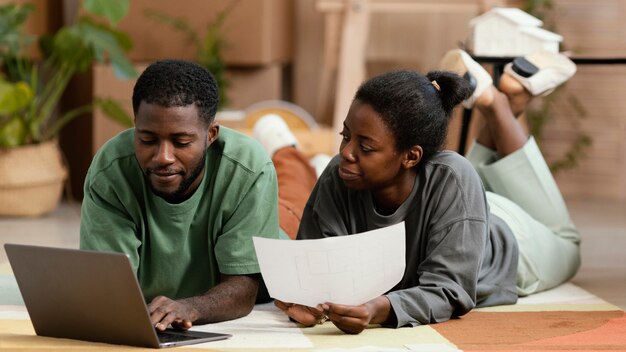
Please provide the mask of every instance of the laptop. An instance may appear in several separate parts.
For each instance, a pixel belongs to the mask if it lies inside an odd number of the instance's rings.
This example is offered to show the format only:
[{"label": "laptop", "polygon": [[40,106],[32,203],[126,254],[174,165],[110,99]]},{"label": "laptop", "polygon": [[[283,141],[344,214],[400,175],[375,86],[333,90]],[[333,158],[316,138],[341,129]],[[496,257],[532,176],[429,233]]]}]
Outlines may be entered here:
[{"label": "laptop", "polygon": [[140,287],[128,258],[125,254],[14,244],[4,245],[11,266],[32,323],[37,335],[135,346],[158,348],[200,343],[225,339],[233,336],[229,334],[168,329],[164,332],[157,332],[153,326]]}]

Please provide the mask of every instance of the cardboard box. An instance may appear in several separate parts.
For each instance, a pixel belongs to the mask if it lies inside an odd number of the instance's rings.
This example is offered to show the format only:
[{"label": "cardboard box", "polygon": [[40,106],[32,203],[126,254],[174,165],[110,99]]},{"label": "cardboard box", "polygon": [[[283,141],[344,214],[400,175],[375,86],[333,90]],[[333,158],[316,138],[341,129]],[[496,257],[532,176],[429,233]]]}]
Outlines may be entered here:
[{"label": "cardboard box", "polygon": [[[135,80],[128,80],[120,79],[115,76],[111,65],[99,64],[95,64],[92,69],[93,80],[92,85],[92,91],[93,97],[110,98],[116,100],[125,109],[129,116],[133,117],[132,102],[132,96]],[[91,150],[93,154],[107,141],[123,130],[128,128],[112,120],[99,110],[94,110],[92,118],[92,136]],[[134,67],[141,73],[147,66],[147,64],[139,64]]]},{"label": "cardboard box", "polygon": [[273,64],[265,66],[252,68],[230,68],[226,70],[226,77],[229,81],[229,85],[226,93],[229,100],[228,109],[245,109],[255,103],[266,100],[289,100],[288,92],[290,83],[288,79],[288,68],[278,64]]},{"label": "cardboard box", "polygon": [[[264,65],[272,63],[286,63],[292,60],[292,32],[293,0],[233,0],[235,4],[225,19],[222,29],[223,38],[225,45],[223,52],[224,61],[229,65]],[[181,2],[166,0],[133,0],[130,4],[129,14],[119,23],[119,29],[128,33],[133,40],[134,46],[129,55],[131,60],[138,62],[149,62],[157,59],[172,58],[195,59],[197,48],[190,44],[183,33],[160,21],[146,15],[149,8],[175,18],[184,17],[189,25],[200,38],[204,37],[208,24],[215,19],[217,14],[231,3],[226,0],[188,0]]]}]

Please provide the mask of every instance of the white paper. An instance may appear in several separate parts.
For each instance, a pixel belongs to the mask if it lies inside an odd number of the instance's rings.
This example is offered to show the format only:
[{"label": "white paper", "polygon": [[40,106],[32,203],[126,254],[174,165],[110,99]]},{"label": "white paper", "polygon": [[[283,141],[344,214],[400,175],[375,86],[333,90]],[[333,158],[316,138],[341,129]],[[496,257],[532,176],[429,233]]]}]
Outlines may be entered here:
[{"label": "white paper", "polygon": [[263,349],[267,350],[290,349],[309,349],[314,347],[312,342],[305,336],[297,324],[290,321],[286,315],[271,303],[257,304],[249,315],[238,319],[217,323],[193,326],[191,330],[219,333],[228,333],[234,335],[228,339],[187,346],[205,349]]},{"label": "white paper", "polygon": [[403,278],[405,266],[405,229],[404,222],[395,225],[354,235],[342,236],[311,240],[279,240],[256,237],[253,240],[262,275],[271,297],[285,302],[302,304],[312,307],[325,302],[350,305],[360,305],[386,292]]}]

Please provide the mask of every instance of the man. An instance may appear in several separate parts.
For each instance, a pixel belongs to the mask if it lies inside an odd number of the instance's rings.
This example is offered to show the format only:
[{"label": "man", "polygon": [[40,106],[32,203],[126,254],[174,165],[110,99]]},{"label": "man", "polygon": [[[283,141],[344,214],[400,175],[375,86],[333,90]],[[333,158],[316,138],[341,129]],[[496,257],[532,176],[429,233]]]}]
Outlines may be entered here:
[{"label": "man", "polygon": [[80,247],[84,249],[121,252],[129,256],[146,299],[153,324],[161,331],[171,325],[182,330],[197,324],[228,320],[247,315],[253,307],[259,285],[260,273],[251,236],[279,238],[277,180],[273,164],[257,142],[237,132],[220,126],[214,122],[218,98],[217,84],[211,74],[199,65],[186,61],[165,60],[151,64],[137,80],[132,97],[135,127],[121,133],[104,145],[94,158],[86,178],[81,216]]}]

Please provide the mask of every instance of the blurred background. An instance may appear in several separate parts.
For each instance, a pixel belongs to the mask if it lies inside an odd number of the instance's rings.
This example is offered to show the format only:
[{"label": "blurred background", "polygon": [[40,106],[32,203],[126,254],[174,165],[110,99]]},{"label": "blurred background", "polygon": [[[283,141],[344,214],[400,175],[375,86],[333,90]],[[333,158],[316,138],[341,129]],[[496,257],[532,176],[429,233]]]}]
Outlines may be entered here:
[{"label": "blurred background", "polygon": [[[223,125],[244,128],[245,110],[258,102],[278,100],[294,103],[309,113],[322,128],[315,144],[306,147],[332,154],[336,152],[335,135],[329,136],[323,127],[332,127],[334,120],[342,120],[341,104],[348,104],[356,84],[367,77],[393,69],[413,69],[424,73],[437,67],[438,62],[447,50],[464,46],[471,33],[469,21],[496,6],[521,8],[544,22],[543,27],[562,36],[561,49],[576,57],[611,58],[626,58],[626,1],[622,0],[499,0],[398,0],[394,1],[370,0],[187,0],[183,3],[166,0],[103,1],[115,10],[116,3],[128,3],[114,27],[131,41],[126,56],[138,72],[155,59],[182,58],[200,62],[218,74],[223,84],[221,95],[225,96],[218,119]],[[554,168],[559,184],[567,198],[592,197],[626,201],[626,179],[625,130],[623,113],[626,109],[626,64],[580,64],[576,75],[561,89],[548,98],[536,99],[534,110],[527,113],[534,133],[539,135],[541,147]],[[105,141],[126,127],[97,109],[68,123],[61,132],[59,140],[69,166],[72,194],[79,200],[85,172],[94,153]],[[132,116],[130,101],[134,80],[117,78],[111,63],[94,59],[89,68],[73,77],[64,94],[59,109],[65,110],[92,102],[96,97],[114,99]],[[64,26],[75,24],[85,12],[84,2],[77,0],[0,0],[0,4],[33,4],[34,9],[24,24],[23,32],[34,35],[54,34]],[[459,150],[461,118],[461,113],[452,122],[448,148]],[[474,116],[469,127],[469,143],[474,130],[481,124],[480,116]],[[349,76],[359,81],[339,88],[340,75]],[[365,7],[368,13],[367,24],[353,17],[362,15]],[[34,42],[28,53],[35,58],[39,56]]]}]

